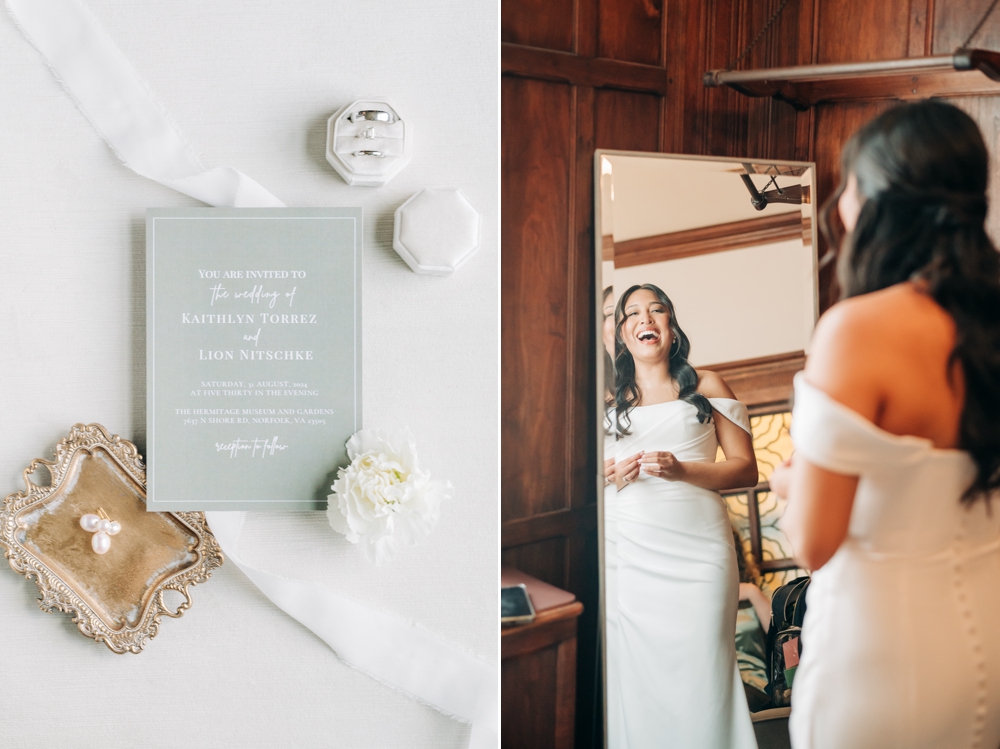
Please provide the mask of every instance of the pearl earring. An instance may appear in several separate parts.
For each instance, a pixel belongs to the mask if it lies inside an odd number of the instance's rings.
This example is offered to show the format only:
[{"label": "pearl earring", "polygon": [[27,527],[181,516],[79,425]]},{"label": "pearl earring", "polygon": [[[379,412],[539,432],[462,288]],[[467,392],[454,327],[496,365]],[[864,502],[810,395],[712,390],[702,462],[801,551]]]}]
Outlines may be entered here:
[{"label": "pearl earring", "polygon": [[105,554],[110,548],[110,536],[118,534],[121,530],[121,525],[116,521],[111,521],[103,508],[99,508],[99,516],[91,513],[83,515],[80,519],[80,524],[83,529],[95,534],[92,538],[92,548],[96,554]]}]

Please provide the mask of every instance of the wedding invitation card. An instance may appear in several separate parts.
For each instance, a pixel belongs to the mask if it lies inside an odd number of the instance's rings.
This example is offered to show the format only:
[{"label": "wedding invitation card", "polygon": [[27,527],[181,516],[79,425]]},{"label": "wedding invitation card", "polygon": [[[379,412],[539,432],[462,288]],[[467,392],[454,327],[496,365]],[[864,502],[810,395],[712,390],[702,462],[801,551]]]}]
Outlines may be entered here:
[{"label": "wedding invitation card", "polygon": [[193,208],[147,210],[147,509],[154,511],[227,510],[323,510],[338,467],[348,464],[345,443],[361,426],[361,301],[361,208],[255,209]]}]

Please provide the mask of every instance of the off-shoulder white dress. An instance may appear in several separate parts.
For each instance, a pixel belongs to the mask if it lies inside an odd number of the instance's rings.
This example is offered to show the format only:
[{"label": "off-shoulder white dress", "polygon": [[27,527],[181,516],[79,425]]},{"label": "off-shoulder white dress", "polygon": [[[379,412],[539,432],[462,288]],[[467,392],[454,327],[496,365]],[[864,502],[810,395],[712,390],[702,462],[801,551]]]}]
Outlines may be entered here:
[{"label": "off-shoulder white dress", "polygon": [[846,540],[827,564],[813,574],[802,638],[803,654],[794,680],[790,725],[793,749],[919,749],[997,747],[1000,743],[1000,505],[995,498],[991,514],[982,500],[968,506],[959,499],[975,475],[974,463],[965,451],[935,449],[927,439],[889,434],[807,382],[801,374],[796,377],[792,433],[797,455],[824,469],[860,477]]},{"label": "off-shoulder white dress", "polygon": [[[614,499],[617,531],[617,673],[620,713],[618,731],[609,733],[609,749],[738,749],[757,747],[735,655],[735,626],[738,597],[738,569],[726,505],[717,492],[640,473],[638,480],[619,491]],[[617,440],[617,461],[641,451],[671,451],[680,461],[715,462],[718,446],[714,421],[699,423],[695,407],[681,400],[632,409],[630,434]],[[750,432],[746,408],[736,400],[712,398],[713,419],[727,418]]]}]

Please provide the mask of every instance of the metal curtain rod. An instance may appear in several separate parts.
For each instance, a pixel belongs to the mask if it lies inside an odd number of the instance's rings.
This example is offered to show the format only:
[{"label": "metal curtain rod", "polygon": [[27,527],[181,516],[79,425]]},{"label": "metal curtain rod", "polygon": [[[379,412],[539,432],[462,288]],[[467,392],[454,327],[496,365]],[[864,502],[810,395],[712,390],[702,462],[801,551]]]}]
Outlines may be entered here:
[{"label": "metal curtain rod", "polygon": [[1000,80],[1000,55],[989,51],[970,49],[958,49],[954,54],[948,55],[869,62],[808,65],[742,71],[724,70],[707,71],[703,77],[705,87],[715,87],[767,81],[809,81],[852,78],[890,74],[922,73],[946,71],[963,71],[978,69],[994,80]]}]

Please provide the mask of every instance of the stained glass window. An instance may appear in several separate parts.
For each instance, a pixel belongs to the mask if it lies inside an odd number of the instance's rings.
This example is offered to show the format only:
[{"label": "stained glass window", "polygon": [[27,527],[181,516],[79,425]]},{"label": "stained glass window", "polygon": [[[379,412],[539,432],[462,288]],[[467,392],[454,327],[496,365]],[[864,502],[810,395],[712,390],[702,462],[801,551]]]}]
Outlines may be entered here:
[{"label": "stained glass window", "polygon": [[759,492],[756,494],[759,510],[763,561],[789,558],[794,554],[786,535],[778,526],[778,522],[783,515],[786,505],[786,500],[771,492]]},{"label": "stained glass window", "polygon": [[[791,412],[784,412],[750,417],[754,448],[758,464],[758,482],[763,483],[768,481],[772,472],[777,465],[791,456],[793,449],[790,434]],[[725,460],[720,446],[716,460]]]},{"label": "stained glass window", "polygon": [[785,510],[785,500],[770,492],[768,481],[775,467],[791,456],[793,448],[790,436],[791,412],[782,412],[751,417],[751,428],[755,453],[758,465],[758,483],[756,487],[739,492],[724,495],[732,524],[739,534],[745,550],[756,562],[764,574],[761,586],[768,595],[777,587],[806,573],[793,565],[791,544],[777,525]]},{"label": "stained glass window", "polygon": [[748,508],[749,495],[746,493],[741,494],[723,495],[729,511],[730,521],[742,538],[749,539],[750,527],[749,506]]},{"label": "stained glass window", "polygon": [[758,464],[759,478],[760,483],[769,481],[770,476],[776,466],[791,456],[793,449],[790,434],[791,412],[785,412],[751,417],[751,429],[753,436],[753,444]]}]

